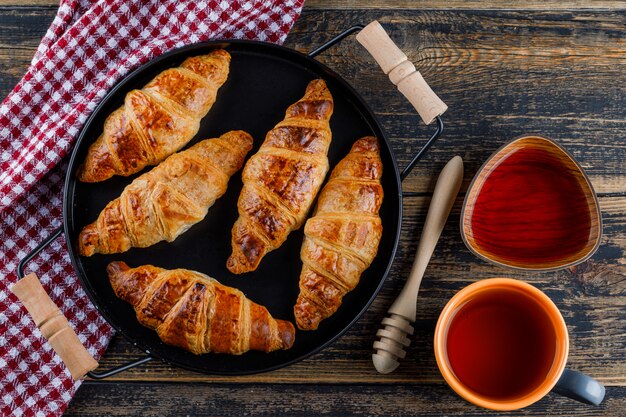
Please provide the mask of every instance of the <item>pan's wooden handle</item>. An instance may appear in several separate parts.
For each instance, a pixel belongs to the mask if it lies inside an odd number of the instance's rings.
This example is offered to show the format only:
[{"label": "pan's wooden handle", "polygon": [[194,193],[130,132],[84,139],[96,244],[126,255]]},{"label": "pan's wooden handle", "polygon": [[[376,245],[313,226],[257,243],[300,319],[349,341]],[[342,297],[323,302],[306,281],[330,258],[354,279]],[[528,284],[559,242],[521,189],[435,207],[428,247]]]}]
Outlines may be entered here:
[{"label": "pan's wooden handle", "polygon": [[47,294],[36,275],[32,272],[13,285],[11,290],[25,306],[39,330],[63,361],[74,379],[77,380],[82,377],[88,372],[97,368],[98,364],[81,343],[68,321]]},{"label": "pan's wooden handle", "polygon": [[357,41],[363,45],[378,63],[384,72],[397,87],[402,94],[408,99],[418,112],[426,125],[430,124],[447,110],[447,106],[433,91],[416,68],[390,38],[378,21],[373,21],[358,33],[356,37]]}]

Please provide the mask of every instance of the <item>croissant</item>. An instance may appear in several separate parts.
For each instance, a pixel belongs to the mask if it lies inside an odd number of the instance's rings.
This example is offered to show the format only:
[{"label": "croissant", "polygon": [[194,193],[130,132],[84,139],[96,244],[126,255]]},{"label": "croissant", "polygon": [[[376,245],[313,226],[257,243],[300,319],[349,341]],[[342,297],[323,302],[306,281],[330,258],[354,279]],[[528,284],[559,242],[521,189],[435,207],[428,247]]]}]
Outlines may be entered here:
[{"label": "croissant", "polygon": [[335,313],[341,304],[343,296],[356,287],[364,270],[369,267],[377,253],[382,233],[381,219],[378,214],[384,195],[380,180],[383,168],[377,139],[373,137],[365,137],[355,142],[347,156],[334,168],[328,182],[321,191],[314,216],[307,221],[304,230],[305,236],[301,251],[302,268],[299,283],[300,292],[294,308],[296,323],[301,330],[316,330],[321,321]]},{"label": "croissant", "polygon": [[133,305],[138,321],[143,325],[157,331],[160,338],[164,343],[182,348],[195,354],[214,353],[225,353],[238,355],[251,350],[267,352],[291,348],[295,338],[295,329],[291,322],[273,319],[266,308],[251,301],[239,290],[220,284],[217,280],[200,273],[184,269],[167,270],[150,265],[130,268],[123,262],[113,262],[108,265],[107,270],[110,282],[117,296]]},{"label": "croissant", "polygon": [[78,175],[79,180],[85,182],[99,182],[116,175],[128,176],[138,172],[148,165],[155,165],[187,144],[198,132],[200,121],[208,112],[215,101],[218,90],[226,80],[229,72],[230,56],[225,50],[217,49],[206,55],[187,58],[180,67],[168,69],[160,73],[141,90],[132,90],[126,95],[123,106],[112,112],[105,121],[103,132],[90,147],[83,165],[79,168]]},{"label": "croissant", "polygon": [[171,156],[156,167],[132,181],[123,191],[119,197],[107,204],[96,221],[86,226],[79,234],[79,254],[89,257],[95,253],[111,254],[123,252],[133,247],[146,247],[163,240],[171,242],[194,224],[203,219],[214,202],[225,193],[229,178],[242,167],[246,155],[252,147],[253,138],[247,133],[242,131],[230,131],[218,138],[204,140],[185,150]]},{"label": "croissant", "polygon": [[255,270],[265,254],[281,246],[290,232],[301,227],[329,169],[327,154],[331,139],[329,120],[333,111],[333,99],[323,80],[319,79],[309,82],[303,98],[288,108],[284,120],[279,123],[267,134],[264,142],[257,153],[246,163],[242,175],[244,185],[238,200],[239,217],[232,228],[232,254],[227,262],[227,267],[232,273],[239,274]]}]

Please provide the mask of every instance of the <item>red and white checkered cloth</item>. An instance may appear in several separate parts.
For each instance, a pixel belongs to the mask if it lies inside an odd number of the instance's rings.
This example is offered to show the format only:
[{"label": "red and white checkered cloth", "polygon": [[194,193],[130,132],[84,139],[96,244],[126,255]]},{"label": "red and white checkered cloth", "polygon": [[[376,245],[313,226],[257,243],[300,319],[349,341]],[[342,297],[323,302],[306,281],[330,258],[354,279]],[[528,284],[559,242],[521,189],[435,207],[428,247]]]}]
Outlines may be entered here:
[{"label": "red and white checkered cloth", "polygon": [[[8,288],[17,280],[16,269],[19,260],[62,223],[62,189],[67,166],[61,160],[69,153],[84,122],[109,89],[133,69],[168,50],[188,44],[210,39],[240,38],[282,43],[300,13],[304,0],[223,0],[219,1],[61,0],[58,13],[42,41],[25,76],[3,102],[0,111],[0,416],[57,416],[63,413],[80,383],[73,381],[68,371],[32,322],[25,309]],[[96,359],[101,356],[114,332],[94,309],[78,282],[66,251],[65,240],[61,236],[29,264],[27,270],[37,273],[44,287],[69,320],[82,342]]]}]

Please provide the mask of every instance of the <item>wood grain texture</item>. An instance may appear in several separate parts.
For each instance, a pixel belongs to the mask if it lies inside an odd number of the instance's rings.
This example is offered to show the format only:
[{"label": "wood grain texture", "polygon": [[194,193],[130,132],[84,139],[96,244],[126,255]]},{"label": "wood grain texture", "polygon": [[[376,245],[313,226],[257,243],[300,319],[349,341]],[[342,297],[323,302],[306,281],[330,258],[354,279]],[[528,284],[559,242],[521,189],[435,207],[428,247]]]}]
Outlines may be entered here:
[{"label": "wood grain texture", "polygon": [[[306,52],[346,26],[378,19],[394,41],[404,50],[433,89],[450,108],[444,116],[445,130],[443,135],[419,164],[404,185],[405,192],[430,192],[429,175],[434,172],[436,162],[458,154],[464,158],[468,182],[487,157],[505,142],[515,137],[534,133],[556,140],[575,156],[587,171],[598,193],[622,193],[626,191],[625,152],[623,133],[626,123],[623,104],[626,96],[626,40],[623,36],[626,15],[618,13],[537,12],[530,17],[527,12],[373,11],[345,11],[304,13],[286,44]],[[346,78],[378,114],[382,125],[392,142],[400,166],[404,167],[433,131],[416,119],[414,109],[393,86],[366,51],[350,38],[317,58]]]},{"label": "wood grain texture", "polygon": [[[418,7],[422,10],[435,9],[444,9],[471,10],[482,9],[505,10],[515,9],[526,10],[571,10],[575,9],[586,10],[590,9],[601,10],[626,10],[626,5],[621,1],[591,0],[567,0],[563,1],[555,0],[507,0],[503,1],[491,0],[484,1],[478,0],[422,0],[418,2],[414,0],[307,0],[304,7],[305,10],[314,9],[387,9],[414,8]],[[59,5],[59,0],[0,0],[0,6],[42,6],[55,7]]]},{"label": "wood grain texture", "polygon": [[[556,140],[576,157],[585,169],[597,193],[626,193],[626,145],[623,134],[626,129],[626,117],[623,104],[626,98],[626,39],[623,35],[626,24],[626,14],[613,12],[534,12],[530,18],[527,12],[465,11],[461,12],[443,11],[311,11],[304,11],[285,44],[304,52],[311,50],[348,26],[378,19],[393,39],[405,52],[433,89],[450,106],[444,117],[445,133],[414,170],[403,186],[405,192],[432,192],[428,178],[436,169],[437,162],[458,154],[463,157],[466,169],[466,186],[486,158],[509,139],[533,133]],[[435,128],[423,126],[412,107],[389,81],[368,53],[351,37],[317,58],[344,77],[363,97],[376,113],[393,146],[400,167],[405,167]],[[49,8],[26,8],[0,11],[0,95],[6,95],[25,72],[36,47],[56,11]]]},{"label": "wood grain texture", "polygon": [[45,34],[56,13],[56,9],[48,8],[43,9],[39,8],[9,8],[0,10],[0,95],[4,98],[13,88],[25,73],[42,38]]},{"label": "wood grain texture", "polygon": [[435,94],[414,65],[388,35],[380,23],[374,20],[363,28],[354,38],[368,51],[380,66],[384,73],[388,75],[390,80],[407,99],[420,115],[424,124],[429,125],[434,121],[436,117],[441,116],[449,107]]},{"label": "wood grain texture", "polygon": [[543,1],[539,0],[506,0],[502,1],[494,0],[483,1],[479,0],[422,0],[418,1],[414,0],[306,0],[305,8],[334,9],[398,9],[403,8],[410,9],[417,8],[421,10],[438,9],[465,10],[478,10],[482,9],[497,10],[539,10],[606,9],[621,10],[626,8],[625,4],[619,1],[577,0],[568,0],[564,1],[552,0]]},{"label": "wood grain texture", "polygon": [[[604,220],[604,235],[600,249],[590,260],[573,269],[549,273],[535,273],[516,271],[482,262],[472,255],[460,239],[459,221],[463,195],[459,195],[422,281],[417,306],[416,331],[406,358],[394,373],[386,375],[377,374],[371,362],[372,344],[381,321],[393,300],[399,293],[409,273],[431,196],[417,197],[405,197],[405,219],[396,261],[378,297],[357,324],[328,348],[301,362],[274,372],[240,377],[210,376],[186,371],[155,361],[110,378],[106,381],[175,381],[182,382],[199,381],[232,383],[255,382],[302,383],[371,383],[384,384],[407,383],[443,383],[435,362],[432,342],[437,318],[449,298],[463,287],[481,278],[496,277],[508,277],[524,279],[547,293],[561,310],[570,331],[570,358],[567,366],[588,373],[610,387],[626,385],[626,351],[625,347],[626,319],[623,312],[626,301],[626,259],[624,255],[625,240],[622,231],[626,223],[626,197],[601,197]],[[100,363],[102,371],[117,366],[138,357],[142,354],[122,337],[116,337]]]},{"label": "wood grain texture", "polygon": [[[395,263],[379,296],[355,326],[328,348],[295,365],[272,373],[232,378],[208,376],[177,369],[156,360],[102,382],[85,382],[72,404],[67,415],[182,415],[187,414],[254,415],[496,415],[466,404],[444,385],[432,354],[432,338],[438,313],[457,290],[481,278],[503,276],[522,278],[546,292],[562,311],[571,334],[569,366],[592,375],[608,386],[606,402],[599,408],[587,407],[553,395],[516,415],[596,415],[619,416],[626,414],[626,178],[626,32],[626,17],[623,12],[571,10],[577,8],[624,9],[624,2],[495,2],[423,1],[417,5],[412,2],[309,0],[285,45],[307,52],[348,26],[378,19],[437,93],[450,107],[444,118],[446,126],[444,134],[405,181],[404,224]],[[468,252],[461,240],[458,226],[462,199],[471,179],[488,156],[510,138],[533,132],[556,140],[578,159],[598,193],[605,229],[600,248],[591,259],[571,270],[536,274],[513,271],[482,262]],[[379,323],[409,273],[437,173],[455,153],[464,158],[466,179],[422,284],[418,303],[416,330],[408,356],[397,371],[388,375],[377,375],[371,363],[372,344]],[[352,84],[375,111],[394,148],[400,167],[405,166],[432,130],[421,123],[415,111],[390,82],[367,52],[351,37],[318,57]],[[6,95],[25,72],[39,42],[56,12],[53,0],[36,0],[37,7],[27,7],[15,0],[1,0],[0,6],[20,3],[20,8],[0,7],[0,94]],[[103,370],[137,358],[141,353],[121,337],[115,337],[101,362]],[[439,7],[553,9],[539,11],[479,10],[422,10],[429,7]]]},{"label": "wood grain texture", "polygon": [[[349,387],[333,385],[306,386],[296,385],[284,385],[270,386],[257,384],[237,386],[219,384],[207,385],[170,384],[166,385],[146,384],[100,384],[86,383],[80,389],[64,416],[112,416],[161,417],[210,415],[221,416],[266,416],[287,415],[293,417],[308,417],[316,415],[348,417],[365,415],[373,417],[402,416],[497,416],[496,412],[478,408],[467,403],[444,385],[402,385],[392,386],[360,385]],[[618,417],[626,407],[626,388],[607,388],[607,400],[600,407],[582,406],[570,400],[552,394],[535,404],[523,410],[502,415],[529,416],[563,416],[574,417],[593,416]]]}]

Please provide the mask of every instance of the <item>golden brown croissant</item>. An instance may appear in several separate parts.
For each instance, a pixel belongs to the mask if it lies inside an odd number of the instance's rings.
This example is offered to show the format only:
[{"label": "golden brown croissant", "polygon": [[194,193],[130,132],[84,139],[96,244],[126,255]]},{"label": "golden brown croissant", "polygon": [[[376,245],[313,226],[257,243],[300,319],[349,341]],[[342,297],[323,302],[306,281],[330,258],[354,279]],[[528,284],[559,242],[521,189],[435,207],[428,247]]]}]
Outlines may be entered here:
[{"label": "golden brown croissant", "polygon": [[163,342],[185,349],[195,354],[216,353],[241,354],[249,350],[257,350],[267,352],[283,349],[289,349],[293,344],[295,337],[295,329],[291,322],[273,319],[266,308],[251,301],[240,291],[234,288],[222,285],[214,279],[198,272],[183,269],[167,270],[150,265],[146,265],[131,269],[123,262],[113,262],[108,265],[107,270],[110,282],[117,296],[133,305],[138,321],[143,325],[155,330]]},{"label": "golden brown croissant", "polygon": [[300,293],[294,308],[297,327],[303,330],[316,330],[321,320],[333,314],[341,304],[343,296],[357,285],[363,271],[369,267],[376,255],[382,232],[381,220],[378,214],[383,198],[383,190],[380,180],[383,170],[378,141],[375,137],[367,137],[357,140],[348,155],[334,168],[328,182],[321,191],[314,216],[307,221],[305,227],[305,237],[301,251],[303,266],[299,281]]},{"label": "golden brown croissant", "polygon": [[225,50],[217,49],[206,55],[188,58],[179,67],[168,69],[160,73],[141,90],[132,90],[126,95],[123,106],[111,113],[105,121],[103,133],[99,137],[90,147],[84,163],[79,169],[78,178],[84,182],[99,182],[116,175],[128,176],[137,172],[149,165],[155,165],[187,144],[198,132],[200,121],[208,112],[215,101],[218,89],[226,80],[229,72],[230,56]]},{"label": "golden brown croissant", "polygon": [[268,133],[258,152],[246,162],[242,175],[244,185],[238,201],[239,217],[232,229],[232,254],[227,262],[228,270],[237,274],[255,270],[265,254],[281,246],[290,232],[301,227],[328,171],[327,154],[331,139],[329,120],[333,111],[333,99],[323,79],[310,81],[303,98],[288,108],[284,120]]},{"label": "golden brown croissant", "polygon": [[229,178],[242,167],[246,155],[252,147],[253,138],[247,133],[242,131],[232,131],[226,133],[219,138],[203,140],[188,149],[172,155],[156,167],[132,181],[123,191],[119,197],[107,204],[95,222],[86,226],[79,235],[79,254],[89,257],[95,253],[121,253],[133,247],[146,247],[163,240],[172,241],[194,224],[203,219],[214,202],[225,193]]}]

